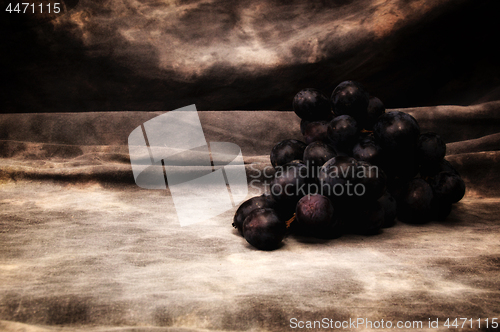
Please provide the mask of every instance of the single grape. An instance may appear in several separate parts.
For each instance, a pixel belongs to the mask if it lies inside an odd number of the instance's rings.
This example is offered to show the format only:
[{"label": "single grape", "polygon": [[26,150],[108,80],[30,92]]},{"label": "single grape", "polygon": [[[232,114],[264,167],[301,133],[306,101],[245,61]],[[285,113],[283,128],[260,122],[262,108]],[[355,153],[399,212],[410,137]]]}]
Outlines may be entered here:
[{"label": "single grape", "polygon": [[425,223],[430,221],[432,209],[433,191],[430,185],[423,179],[418,178],[413,180],[409,183],[406,191],[401,200],[401,204],[398,203],[398,219],[404,222],[411,223]]},{"label": "single grape", "polygon": [[372,130],[374,125],[378,120],[379,117],[384,114],[386,109],[384,105],[380,99],[376,97],[370,97],[368,106],[367,111],[367,115],[366,119],[362,124],[362,128],[368,130]]},{"label": "single grape", "polygon": [[279,247],[286,233],[286,223],[280,219],[274,210],[269,208],[257,209],[251,212],[244,221],[243,226],[243,234],[248,243],[249,243],[256,248],[262,250],[273,250]]},{"label": "single grape", "polygon": [[416,120],[410,115],[406,113],[398,111],[392,111],[386,113],[379,117],[373,128],[375,138],[383,150],[390,154],[397,154],[400,152],[415,148],[420,134],[420,129]]},{"label": "single grape", "polygon": [[310,88],[306,88],[298,92],[295,96],[293,100],[293,110],[301,119],[311,121],[329,120],[332,116],[331,107],[330,103],[327,97],[318,90]]},{"label": "single grape", "polygon": [[439,135],[432,132],[421,134],[418,140],[417,149],[418,158],[421,165],[434,165],[440,163],[443,159],[446,153],[446,145]]},{"label": "single grape", "polygon": [[335,88],[331,96],[331,101],[335,115],[348,115],[352,117],[360,124],[365,122],[367,117],[367,110],[369,102],[369,94],[359,82],[351,81],[344,81]]},{"label": "single grape", "polygon": [[336,152],[332,147],[321,141],[317,141],[308,145],[305,150],[303,158],[304,162],[311,171],[311,175],[316,178],[319,170],[327,161],[336,156]]},{"label": "single grape", "polygon": [[270,184],[270,193],[277,203],[289,205],[292,205],[294,210],[295,208],[294,204],[296,204],[298,200],[307,194],[308,172],[307,168],[299,165],[295,166],[291,165],[285,168],[277,170]]},{"label": "single grape", "polygon": [[336,117],[329,123],[328,128],[328,136],[333,145],[338,152],[338,150],[352,153],[353,146],[354,146],[358,138],[359,134],[359,130],[358,125],[355,119],[348,115],[342,115]]},{"label": "single grape", "polygon": [[275,203],[271,196],[264,194],[263,195],[254,197],[247,200],[240,205],[237,210],[233,219],[232,227],[238,229],[239,233],[243,235],[243,223],[245,219],[253,210],[263,208],[273,208]]},{"label": "single grape", "polygon": [[373,136],[366,136],[359,139],[355,146],[354,145],[352,156],[359,161],[365,161],[370,163],[374,165],[380,165],[381,161],[382,150],[380,146],[376,142]]},{"label": "single grape", "polygon": [[295,220],[304,231],[311,235],[323,237],[325,232],[331,230],[335,222],[334,215],[334,209],[332,204],[329,199],[325,196],[317,194],[308,194],[300,199],[296,207],[296,220]]},{"label": "single grape", "polygon": [[435,178],[432,183],[432,187],[436,196],[437,200],[441,203],[446,203],[451,204],[455,203],[459,201],[464,197],[466,188],[465,183],[461,177],[453,173],[449,172],[440,172]]},{"label": "single grape", "polygon": [[287,139],[280,142],[273,147],[270,156],[271,164],[275,169],[279,166],[284,165],[294,160],[301,160],[303,157],[304,151],[307,146],[304,142],[292,139]]},{"label": "single grape", "polygon": [[306,144],[310,144],[315,141],[320,141],[327,142],[329,141],[328,136],[328,121],[315,121],[307,124],[303,133],[305,142]]}]

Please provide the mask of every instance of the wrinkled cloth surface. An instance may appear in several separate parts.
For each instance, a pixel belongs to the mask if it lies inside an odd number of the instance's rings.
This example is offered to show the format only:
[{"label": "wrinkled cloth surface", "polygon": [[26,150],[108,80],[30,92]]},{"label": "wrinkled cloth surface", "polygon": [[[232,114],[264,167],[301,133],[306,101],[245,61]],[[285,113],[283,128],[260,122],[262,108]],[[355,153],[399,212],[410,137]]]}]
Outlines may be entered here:
[{"label": "wrinkled cloth surface", "polygon": [[[447,159],[459,170],[467,185],[467,194],[453,209],[446,221],[419,225],[398,224],[374,236],[348,235],[329,241],[288,235],[280,249],[270,252],[254,250],[231,226],[235,208],[207,221],[184,227],[180,227],[169,191],[140,189],[135,185],[128,154],[127,137],[133,129],[163,112],[117,112],[14,114],[0,114],[0,331],[209,331],[292,330],[292,321],[317,321],[326,318],[338,321],[361,318],[373,321],[421,321],[426,329],[429,320],[439,320],[439,331],[449,330],[443,324],[447,318],[473,318],[473,327],[465,330],[478,330],[477,318],[500,318],[500,212],[499,169],[500,101],[466,107],[444,106],[403,109],[419,121],[422,131],[437,131],[447,142]],[[241,147],[248,176],[269,165],[269,153],[273,145],[285,138],[301,138],[298,117],[292,112],[262,111],[198,111],[207,142],[232,142]],[[364,325],[344,330],[371,330]],[[259,187],[250,189],[249,197],[259,193]]]}]

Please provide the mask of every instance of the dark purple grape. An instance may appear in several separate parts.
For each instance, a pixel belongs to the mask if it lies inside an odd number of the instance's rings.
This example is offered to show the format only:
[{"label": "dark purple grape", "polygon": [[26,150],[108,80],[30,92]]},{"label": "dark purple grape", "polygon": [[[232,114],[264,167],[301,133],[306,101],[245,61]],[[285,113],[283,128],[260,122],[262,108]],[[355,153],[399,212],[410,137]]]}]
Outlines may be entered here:
[{"label": "dark purple grape", "polygon": [[377,200],[383,195],[386,190],[387,178],[385,174],[382,169],[367,162],[363,161],[358,161],[358,168],[356,173],[357,181],[356,186],[361,185],[363,190],[361,195],[359,190],[357,197],[364,200]]},{"label": "dark purple grape", "polygon": [[333,200],[340,199],[353,198],[360,189],[356,187],[356,182],[357,162],[353,157],[340,156],[336,156],[325,163],[321,168],[319,172],[318,177],[321,188],[321,194],[327,196]]},{"label": "dark purple grape", "polygon": [[311,175],[316,178],[319,170],[327,161],[336,156],[336,153],[334,149],[325,143],[321,141],[317,141],[308,145],[305,150],[303,158],[304,162],[311,171]]},{"label": "dark purple grape", "polygon": [[306,88],[298,92],[295,96],[293,100],[293,110],[300,118],[304,120],[313,121],[330,120],[332,116],[331,107],[330,103],[327,97],[318,90],[310,88]]},{"label": "dark purple grape", "polygon": [[309,144],[315,141],[321,141],[328,142],[328,122],[326,121],[314,121],[316,122],[311,122],[307,124],[303,133],[306,144]]},{"label": "dark purple grape", "polygon": [[270,195],[262,194],[264,195],[254,197],[247,200],[240,205],[237,210],[233,219],[232,226],[238,229],[239,233],[243,235],[242,230],[243,232],[243,223],[245,219],[253,210],[263,208],[273,208],[275,203]]},{"label": "dark purple grape", "polygon": [[446,153],[446,145],[439,135],[432,132],[421,134],[418,140],[417,149],[418,159],[422,165],[434,165],[439,164],[444,157]]},{"label": "dark purple grape", "polygon": [[406,191],[402,198],[400,204],[398,201],[398,219],[404,222],[411,223],[425,223],[430,221],[432,211],[433,191],[430,185],[423,179],[418,178],[413,180],[409,183]]},{"label": "dark purple grape", "polygon": [[287,139],[282,141],[273,147],[270,156],[271,164],[275,169],[279,166],[284,165],[294,160],[301,160],[303,156],[304,151],[307,146],[305,143],[300,141],[291,139]]},{"label": "dark purple grape", "polygon": [[270,184],[270,193],[277,203],[289,205],[290,204],[295,209],[294,203],[295,205],[298,200],[307,194],[308,172],[307,167],[297,166],[289,166],[285,168],[277,170],[273,179]]},{"label": "dark purple grape", "polygon": [[363,129],[370,130],[372,130],[374,125],[378,120],[379,117],[385,113],[385,107],[381,100],[379,98],[375,97],[370,97],[368,106],[367,111],[367,116],[366,120],[362,124]]},{"label": "dark purple grape", "polygon": [[304,179],[305,183],[312,183],[317,182],[317,176],[318,170],[309,169],[310,161],[295,160],[282,166],[278,167],[278,171],[274,174],[281,174],[278,172],[287,169],[291,167],[299,167],[299,172],[300,176]]},{"label": "dark purple grape", "polygon": [[309,234],[322,237],[331,230],[335,223],[334,214],[334,209],[332,204],[328,198],[322,195],[316,194],[310,194],[301,198],[297,204],[296,209],[296,218],[295,222],[297,222],[302,230]]},{"label": "dark purple grape", "polygon": [[382,206],[384,210],[384,222],[382,225],[383,228],[391,227],[395,225],[397,213],[397,203],[395,198],[388,192],[387,192],[378,199],[378,201]]},{"label": "dark purple grape", "polygon": [[358,141],[354,147],[352,156],[359,161],[365,161],[370,163],[373,165],[380,165],[382,152],[381,147],[376,143],[375,139],[371,136],[365,136]]},{"label": "dark purple grape", "polygon": [[342,115],[348,115],[354,118],[358,123],[364,123],[367,116],[367,110],[369,102],[369,94],[360,83],[353,81],[344,81],[335,88],[331,96],[331,100],[334,112],[337,116]]},{"label": "dark purple grape", "polygon": [[398,111],[391,111],[380,116],[374,126],[374,134],[375,138],[385,153],[392,154],[397,154],[401,152],[407,152],[413,154],[415,151],[407,151],[416,148],[417,143],[420,133],[420,129],[416,120],[410,115],[406,113]]},{"label": "dark purple grape", "polygon": [[359,129],[356,120],[350,116],[346,115],[336,116],[329,124],[328,127],[328,136],[331,142],[337,151],[342,151],[351,153],[354,146],[358,138],[359,134]]},{"label": "dark purple grape", "polygon": [[243,234],[248,243],[249,243],[256,248],[262,250],[273,250],[279,247],[286,233],[286,223],[280,219],[273,209],[266,208],[264,209],[256,209],[251,212],[244,221],[243,226]]},{"label": "dark purple grape", "polygon": [[454,173],[448,172],[440,172],[435,178],[432,183],[432,187],[435,195],[440,204],[446,204],[444,203],[452,204],[457,202],[461,200],[464,196],[466,187],[464,182],[462,178]]}]

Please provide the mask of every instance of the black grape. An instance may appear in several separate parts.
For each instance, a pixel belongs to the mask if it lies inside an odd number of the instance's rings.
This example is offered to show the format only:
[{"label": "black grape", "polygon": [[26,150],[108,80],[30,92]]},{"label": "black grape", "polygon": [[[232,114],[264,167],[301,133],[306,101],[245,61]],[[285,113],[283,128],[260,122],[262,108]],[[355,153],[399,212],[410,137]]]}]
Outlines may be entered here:
[{"label": "black grape", "polygon": [[358,138],[359,132],[358,124],[355,119],[348,115],[343,115],[335,117],[329,124],[328,127],[328,136],[333,145],[338,152],[338,150],[351,153],[354,146]]},{"label": "black grape", "polygon": [[400,204],[398,201],[398,219],[404,222],[411,223],[424,223],[430,221],[432,209],[433,191],[430,185],[423,179],[418,178],[409,182],[407,189],[402,198]]},{"label": "black grape", "polygon": [[342,115],[348,115],[354,118],[359,124],[364,123],[367,117],[367,110],[369,102],[369,94],[359,82],[351,81],[344,81],[335,88],[331,96],[331,100],[334,112],[337,116]]},{"label": "black grape", "polygon": [[440,163],[443,159],[446,153],[446,145],[439,135],[432,132],[421,134],[418,140],[417,151],[418,156],[419,160],[422,165],[434,165]]},{"label": "black grape", "polygon": [[332,116],[331,107],[330,103],[327,97],[318,90],[310,88],[306,88],[298,92],[295,96],[293,100],[293,110],[301,119],[311,121],[330,120]]},{"label": "black grape", "polygon": [[378,120],[379,117],[385,113],[385,107],[381,100],[379,98],[375,97],[370,97],[368,106],[367,111],[367,115],[366,119],[362,124],[362,128],[368,130],[372,130],[374,125]]},{"label": "black grape", "polygon": [[436,196],[437,200],[441,203],[445,203],[452,204],[457,202],[461,200],[464,196],[466,187],[463,179],[459,176],[450,172],[439,172],[432,183],[432,187]]},{"label": "black grape", "polygon": [[307,233],[314,236],[323,237],[331,230],[335,223],[334,214],[334,207],[328,198],[322,195],[316,194],[310,194],[301,198],[297,204],[296,209],[296,219],[294,222],[298,223],[300,228]]},{"label": "black grape", "polygon": [[280,219],[273,209],[266,208],[264,209],[256,209],[251,212],[244,221],[243,226],[243,234],[248,243],[249,243],[256,248],[262,250],[273,250],[279,247],[286,233],[286,223]]},{"label": "black grape", "polygon": [[[406,113],[398,111],[391,111],[380,116],[374,126],[374,136],[384,151],[390,154],[395,154],[416,148],[417,143],[420,133],[420,129],[416,120],[410,115]],[[414,153],[414,151],[410,151],[409,153]]]},{"label": "black grape", "polygon": [[309,144],[315,141],[321,141],[328,142],[328,122],[326,121],[315,121],[307,124],[303,133],[305,142],[307,144]]},{"label": "black grape", "polygon": [[291,165],[285,168],[280,169],[276,172],[274,178],[270,184],[270,193],[278,204],[290,205],[294,209],[298,200],[307,194],[308,173],[307,168],[300,165],[295,166]]},{"label": "black grape", "polygon": [[279,166],[284,165],[294,160],[301,160],[303,157],[304,151],[307,146],[304,142],[292,139],[288,139],[282,141],[273,147],[270,156],[271,164],[275,169]]},{"label": "black grape", "polygon": [[309,167],[312,176],[316,178],[318,175],[319,168],[323,166],[327,161],[336,156],[336,153],[334,149],[325,143],[321,141],[317,141],[308,145],[305,150],[303,159],[305,164]]},{"label": "black grape", "polygon": [[275,203],[271,196],[264,194],[263,195],[254,197],[247,200],[240,205],[237,210],[233,219],[232,226],[238,229],[239,233],[243,235],[243,223],[245,219],[253,210],[263,208],[273,208]]},{"label": "black grape", "polygon": [[376,143],[375,139],[371,136],[365,136],[359,140],[354,147],[353,150],[352,156],[359,161],[365,161],[370,163],[374,165],[380,165],[382,152],[381,147]]}]

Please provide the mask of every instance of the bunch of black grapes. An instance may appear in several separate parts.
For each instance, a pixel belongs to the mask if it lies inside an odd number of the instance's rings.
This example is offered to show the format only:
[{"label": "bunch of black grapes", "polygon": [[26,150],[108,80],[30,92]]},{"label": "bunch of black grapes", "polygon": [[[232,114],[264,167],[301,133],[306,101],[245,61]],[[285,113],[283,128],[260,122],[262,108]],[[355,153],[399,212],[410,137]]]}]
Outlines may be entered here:
[{"label": "bunch of black grapes", "polygon": [[359,82],[345,81],[337,86],[329,99],[316,89],[303,89],[293,98],[293,110],[302,120],[300,126],[305,142],[290,139],[280,142],[273,147],[270,158],[275,174],[266,193],[245,201],[236,211],[233,224],[251,245],[262,250],[273,250],[280,247],[284,237],[290,233],[321,238],[336,238],[345,233],[364,234],[378,234],[381,228],[394,226],[397,218],[404,223],[424,223],[434,220],[444,220],[450,212],[452,204],[461,200],[465,193],[465,184],[456,169],[445,159],[446,145],[437,133],[421,133],[417,121],[409,114],[397,111],[387,112],[379,99],[371,96]]}]

